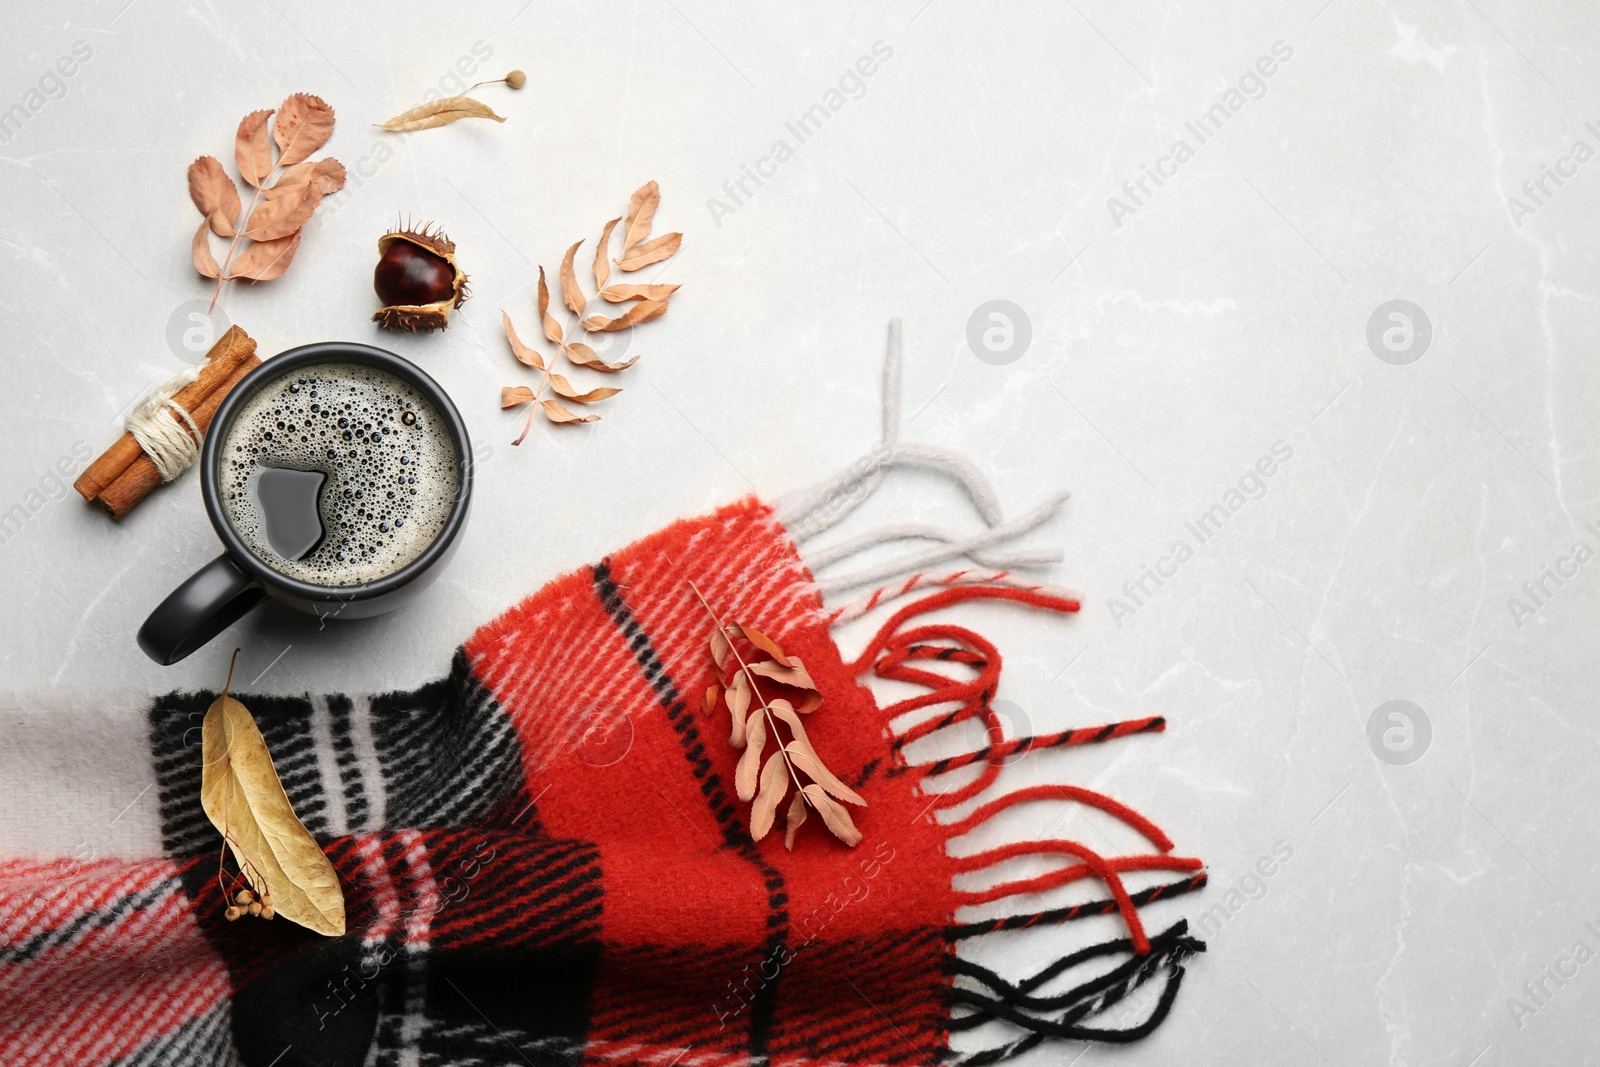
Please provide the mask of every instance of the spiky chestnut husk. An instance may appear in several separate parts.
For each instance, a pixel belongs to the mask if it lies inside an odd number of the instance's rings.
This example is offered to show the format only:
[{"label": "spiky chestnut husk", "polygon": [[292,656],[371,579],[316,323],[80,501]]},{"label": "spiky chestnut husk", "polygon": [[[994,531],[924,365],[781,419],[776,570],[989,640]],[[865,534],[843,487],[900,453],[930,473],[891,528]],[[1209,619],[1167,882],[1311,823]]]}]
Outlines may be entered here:
[{"label": "spiky chestnut husk", "polygon": [[374,289],[385,306],[373,315],[373,321],[390,330],[429,331],[448,327],[450,312],[469,296],[468,275],[454,262],[455,245],[437,228],[425,224],[418,228],[400,227],[378,239],[379,261],[374,273]]}]

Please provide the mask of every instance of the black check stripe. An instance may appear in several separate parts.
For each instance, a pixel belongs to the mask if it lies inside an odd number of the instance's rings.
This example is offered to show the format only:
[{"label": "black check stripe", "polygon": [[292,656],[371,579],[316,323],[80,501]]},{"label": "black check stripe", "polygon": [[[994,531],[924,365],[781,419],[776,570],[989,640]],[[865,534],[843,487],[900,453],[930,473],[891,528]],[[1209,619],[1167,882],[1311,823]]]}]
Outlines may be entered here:
[{"label": "black check stripe", "polygon": [[[767,939],[759,959],[767,960],[783,946],[789,932],[788,898],[782,874],[762,858],[741,821],[726,787],[715,772],[696,723],[679,690],[653,648],[650,639],[625,602],[611,574],[609,558],[593,566],[593,584],[599,600],[631,649],[645,679],[654,688],[728,847],[760,873],[767,896]],[[750,1054],[755,1061],[766,1061],[775,1012],[778,981],[767,983],[757,995],[750,1011]]]}]

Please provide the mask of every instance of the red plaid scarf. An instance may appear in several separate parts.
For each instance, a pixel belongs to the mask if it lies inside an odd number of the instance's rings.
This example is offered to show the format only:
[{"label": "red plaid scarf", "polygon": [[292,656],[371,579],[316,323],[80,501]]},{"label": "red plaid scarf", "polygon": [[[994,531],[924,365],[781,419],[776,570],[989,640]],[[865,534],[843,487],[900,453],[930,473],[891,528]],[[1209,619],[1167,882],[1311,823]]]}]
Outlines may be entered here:
[{"label": "red plaid scarf", "polygon": [[[1199,860],[1177,857],[1160,829],[1110,797],[1066,783],[1000,791],[1001,762],[1031,748],[1104,742],[1163,729],[1158,717],[1009,740],[991,705],[1002,666],[997,648],[970,630],[925,616],[971,599],[1002,600],[1048,612],[1075,612],[1077,602],[1046,591],[960,576],[893,613],[854,661],[842,659],[814,581],[773,512],[754,499],[670,527],[548,585],[471,635],[448,678],[415,691],[362,698],[241,696],[260,721],[293,804],[328,852],[346,888],[349,933],[327,940],[284,921],[226,923],[215,877],[218,839],[199,809],[199,719],[214,693],[176,694],[156,700],[148,715],[166,855],[141,861],[0,862],[0,1059],[10,1067],[52,1064],[655,1064],[660,1065],[990,1063],[1051,1039],[1129,1041],[1150,1032],[1171,1008],[1189,954],[1200,949],[1181,919],[1159,930],[1143,922],[1147,904],[1203,886]],[[813,730],[832,769],[870,802],[855,815],[866,840],[851,850],[810,825],[788,853],[778,833],[754,844],[735,794],[725,712],[708,718],[698,699],[712,679],[706,618],[687,587],[692,579],[726,616],[758,623],[803,661],[827,700]],[[956,859],[945,843],[1019,804],[1092,807],[1145,840],[1123,856],[1067,840],[1022,841]],[[956,952],[963,941],[1099,915],[1122,933],[1056,959],[1036,974],[1006,978]],[[1065,856],[1051,872],[972,891],[954,888],[962,876],[1024,856]],[[933,763],[908,764],[902,746],[942,731],[995,742]],[[919,687],[920,694],[882,708],[862,680],[870,674]],[[1081,891],[1071,902],[1042,895],[1061,886]],[[929,584],[919,577],[875,601]]]}]

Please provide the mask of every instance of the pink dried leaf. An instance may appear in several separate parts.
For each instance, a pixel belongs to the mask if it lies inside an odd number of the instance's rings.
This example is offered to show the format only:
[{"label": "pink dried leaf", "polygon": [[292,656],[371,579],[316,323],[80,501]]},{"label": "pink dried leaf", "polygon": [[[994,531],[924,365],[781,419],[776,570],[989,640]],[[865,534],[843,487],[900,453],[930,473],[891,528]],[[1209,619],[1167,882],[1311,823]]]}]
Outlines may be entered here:
[{"label": "pink dried leaf", "polygon": [[790,779],[784,753],[780,751],[773,754],[767,761],[761,772],[758,791],[751,809],[750,833],[753,840],[761,841],[772,828],[778,807],[787,793]]},{"label": "pink dried leaf", "polygon": [[254,187],[259,187],[273,168],[271,140],[266,122],[274,112],[270,109],[253,111],[244,117],[237,128],[235,148],[236,164],[244,180]]},{"label": "pink dried leaf", "polygon": [[819,785],[809,784],[803,787],[806,795],[823,819],[829,830],[839,839],[852,848],[861,841],[862,835],[855,826],[847,809],[827,795]]},{"label": "pink dried leaf", "polygon": [[524,344],[517,334],[508,314],[503,311],[502,316],[508,342],[516,359],[521,363],[540,371],[546,371],[546,365],[540,353]]},{"label": "pink dried leaf", "polygon": [[758,708],[750,713],[745,723],[746,745],[738,762],[735,779],[736,791],[741,801],[750,802],[755,796],[763,752],[767,738],[765,718],[762,709]]},{"label": "pink dried leaf", "polygon": [[804,793],[800,791],[795,793],[789,807],[786,818],[785,847],[792,852],[796,833],[806,820],[808,807]]},{"label": "pink dried leaf", "polygon": [[286,98],[279,109],[273,133],[280,150],[279,165],[288,167],[307,159],[324,145],[331,135],[335,123],[334,110],[317,96],[297,92]]}]

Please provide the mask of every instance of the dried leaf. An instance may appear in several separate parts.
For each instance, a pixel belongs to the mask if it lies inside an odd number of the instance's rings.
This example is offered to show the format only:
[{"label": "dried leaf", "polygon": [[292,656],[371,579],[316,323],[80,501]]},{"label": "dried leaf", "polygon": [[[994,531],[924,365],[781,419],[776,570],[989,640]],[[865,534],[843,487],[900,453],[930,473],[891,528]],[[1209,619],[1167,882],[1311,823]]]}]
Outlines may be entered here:
[{"label": "dried leaf", "polygon": [[726,634],[720,628],[713,631],[710,641],[710,648],[713,660],[719,671],[724,669],[731,650],[731,645]]},{"label": "dried leaf", "polygon": [[664,301],[679,288],[680,284],[619,284],[603,287],[600,291],[601,298],[608,302],[619,304],[635,300]]},{"label": "dried leaf", "polygon": [[192,244],[192,259],[197,272],[208,278],[217,278],[220,273],[220,267],[210,249],[208,236],[209,222],[203,221],[196,232]]},{"label": "dried leaf", "polygon": [[549,292],[543,267],[539,267],[538,301],[538,308],[544,333],[548,340],[558,345],[563,344],[564,332],[561,326],[548,312],[549,302]]},{"label": "dried leaf", "polygon": [[803,791],[795,793],[788,810],[786,820],[785,844],[787,849],[792,851],[795,835],[797,831],[805,821],[807,816],[807,806]]},{"label": "dried leaf", "polygon": [[659,184],[653,180],[640,187],[632,194],[628,207],[624,238],[624,254],[648,237],[653,224],[654,215],[660,201]]},{"label": "dried leaf", "polygon": [[280,150],[279,167],[289,167],[307,159],[324,145],[332,134],[335,122],[333,109],[317,96],[297,92],[286,98],[279,109],[273,133]]},{"label": "dried leaf", "polygon": [[830,831],[843,842],[852,847],[858,844],[862,838],[860,831],[855,827],[847,809],[827,795],[819,785],[808,784],[803,787],[805,793],[819,813]]},{"label": "dried leaf", "polygon": [[572,313],[582,318],[587,302],[579,288],[575,275],[574,262],[575,253],[582,244],[581,240],[572,245],[566,252],[560,269],[559,278],[563,296],[563,302]]},{"label": "dried leaf", "polygon": [[737,766],[735,782],[737,794],[742,801],[750,802],[756,794],[758,775],[761,765],[761,759],[767,738],[765,716],[762,709],[758,708],[750,712],[745,723],[746,745]]},{"label": "dried leaf", "polygon": [[546,399],[539,402],[546,417],[552,423],[583,423],[599,421],[599,416],[591,415],[579,415],[566,408],[557,401],[552,399]]},{"label": "dried leaf", "polygon": [[679,251],[682,234],[675,232],[657,238],[635,247],[624,255],[623,259],[617,261],[617,265],[621,270],[628,272],[637,270],[670,257]]},{"label": "dried leaf", "polygon": [[234,237],[234,226],[242,210],[242,202],[236,184],[226,173],[221,163],[211,156],[200,156],[188,168],[188,187],[192,202],[206,218],[212,231],[222,237]]},{"label": "dried leaf", "polygon": [[297,191],[299,186],[313,185],[322,196],[341,190],[345,184],[347,175],[344,166],[331,157],[319,160],[303,162],[281,172],[277,181],[269,188],[262,190],[263,196],[270,201],[292,195],[300,195]]},{"label": "dried leaf", "polygon": [[702,715],[708,715],[714,711],[721,699],[722,687],[716,683],[707,687],[702,704]]},{"label": "dried leaf", "polygon": [[297,230],[287,236],[270,240],[257,240],[231,263],[227,277],[231,279],[247,279],[257,281],[273,280],[281,275],[290,264],[300,244],[302,232]]},{"label": "dried leaf", "polygon": [[767,654],[784,667],[794,667],[795,661],[788,657],[777,643],[758,630],[751,626],[738,624],[733,624],[730,628]]},{"label": "dried leaf", "polygon": [[572,363],[606,373],[613,373],[626,369],[634,364],[640,358],[636,355],[621,363],[606,363],[591,346],[581,342],[574,342],[562,346],[564,352]]},{"label": "dried leaf", "polygon": [[769,704],[772,714],[789,726],[793,734],[793,739],[786,747],[797,768],[820,785],[831,795],[841,800],[864,807],[866,802],[832,773],[822,762],[812,746],[799,716],[787,701],[778,698]]},{"label": "dried leaf", "polygon": [[785,754],[780,750],[769,758],[761,773],[758,793],[754,800],[751,812],[750,833],[753,840],[761,841],[772,827],[778,807],[787,793],[790,777]]},{"label": "dried leaf", "polygon": [[547,370],[546,365],[540,353],[526,346],[520,339],[516,332],[508,314],[503,311],[502,316],[508,341],[515,357],[520,363],[541,371]]},{"label": "dried leaf", "polygon": [[517,386],[515,387],[503,387],[501,395],[501,410],[507,409],[531,402],[536,398],[533,390],[525,386]]},{"label": "dried leaf", "polygon": [[624,329],[659,317],[666,312],[668,305],[666,300],[644,300],[635,304],[622,315],[614,318],[605,318],[597,315],[582,319],[583,329],[593,332],[611,332]]},{"label": "dried leaf", "polygon": [[303,163],[283,172],[273,186],[261,191],[267,203],[252,212],[244,235],[256,240],[267,240],[285,236],[299,229],[307,222],[324,196],[342,189],[346,180],[346,170],[336,159],[327,158],[314,162]]},{"label": "dried leaf", "polygon": [[319,845],[296,816],[280,782],[262,735],[246,707],[226,694],[212,704],[202,723],[202,808],[224,837],[238,864],[258,894],[270,893],[277,914],[326,936],[343,936],[346,927],[344,901],[337,874]]},{"label": "dried leaf", "polygon": [[609,282],[610,272],[609,248],[612,233],[620,218],[614,218],[606,224],[596,250],[593,266],[593,272],[596,290],[604,290]]},{"label": "dried leaf", "polygon": [[751,664],[749,669],[754,673],[771,679],[783,685],[815,691],[817,687],[797,657],[790,657],[792,666],[786,667],[773,661],[767,661]]},{"label": "dried leaf", "polygon": [[492,109],[478,101],[465,96],[452,96],[431,101],[405,111],[384,123],[378,124],[379,128],[394,132],[408,132],[442,126],[467,118],[484,118],[503,123],[505,118],[496,114]]},{"label": "dried leaf", "polygon": [[726,691],[726,698],[732,722],[732,733],[729,743],[736,749],[743,749],[747,744],[746,722],[752,697],[752,693],[747,676],[742,671],[735,674],[731,685]]},{"label": "dried leaf", "polygon": [[271,144],[266,120],[274,113],[271,109],[252,112],[244,117],[237,128],[235,150],[236,164],[244,180],[254,187],[259,187],[273,168]]},{"label": "dried leaf", "polygon": [[592,403],[605,399],[622,391],[620,388],[608,387],[599,387],[580,394],[562,374],[551,372],[550,377],[551,387],[560,396],[578,403]]}]

